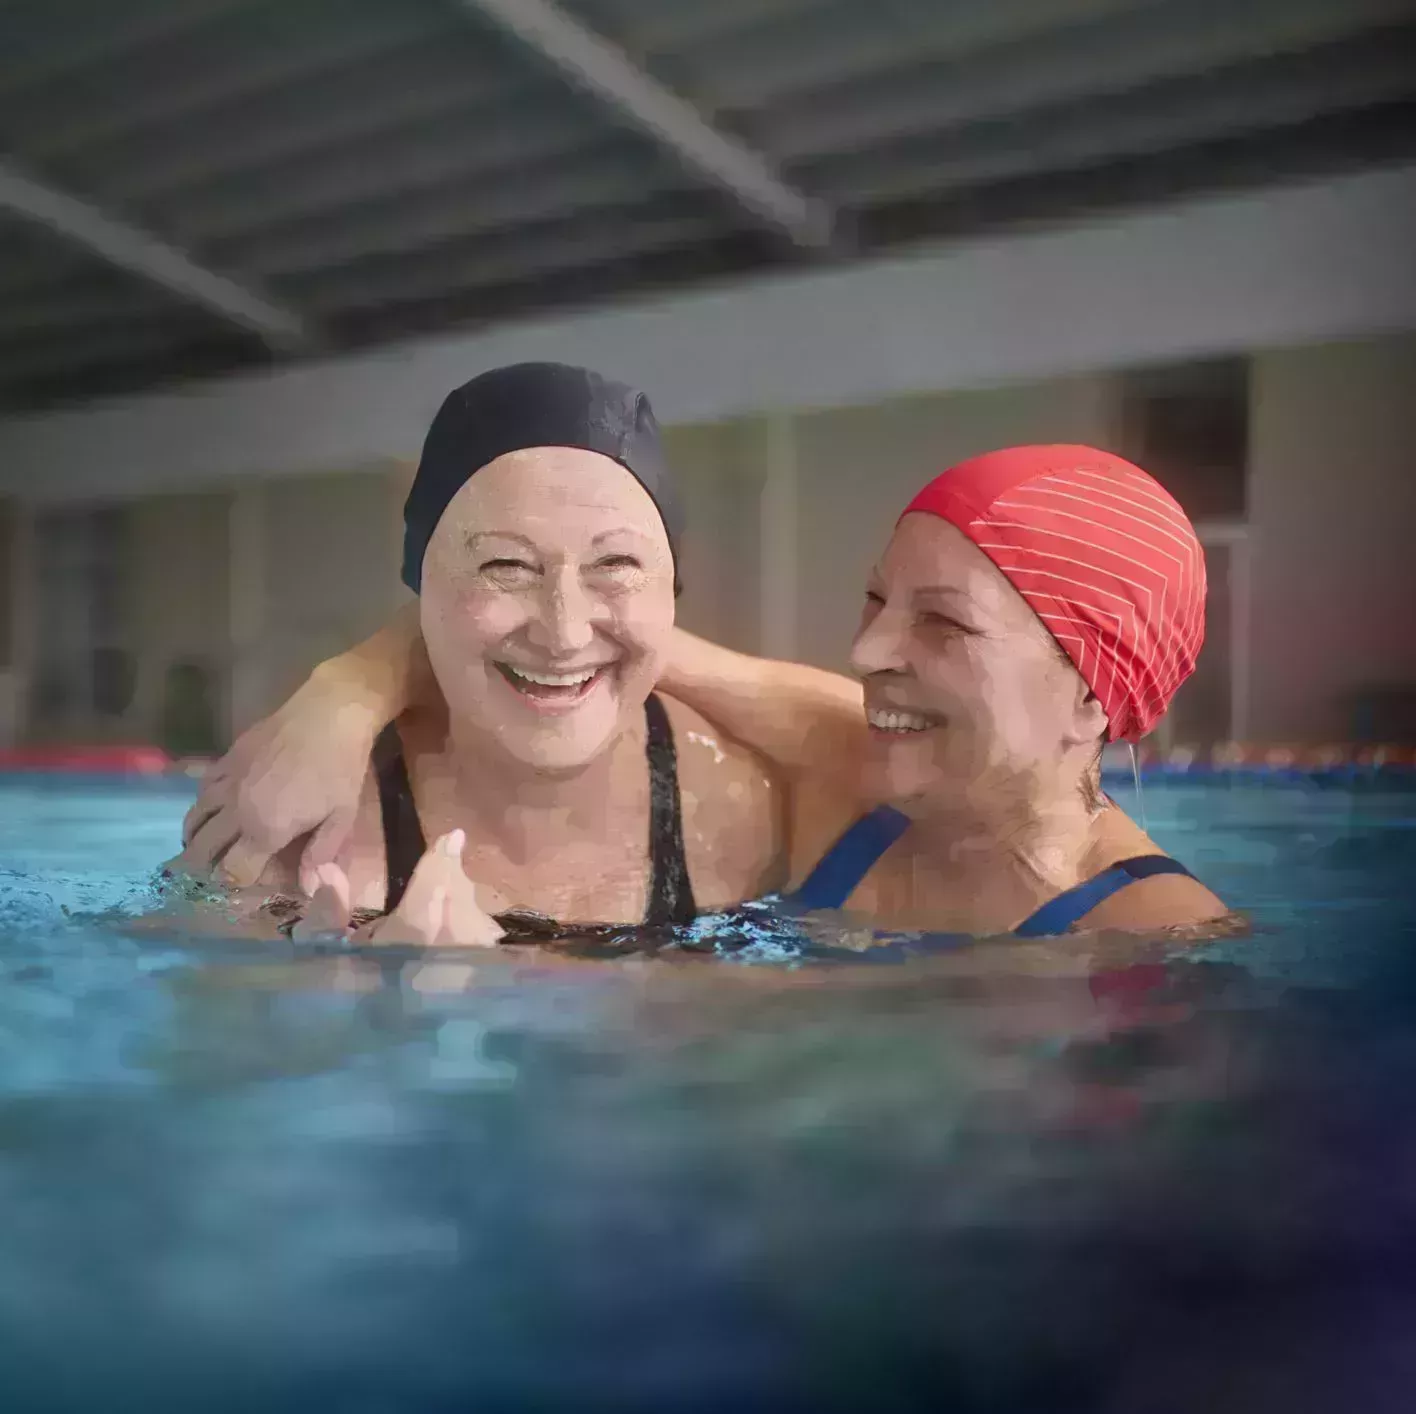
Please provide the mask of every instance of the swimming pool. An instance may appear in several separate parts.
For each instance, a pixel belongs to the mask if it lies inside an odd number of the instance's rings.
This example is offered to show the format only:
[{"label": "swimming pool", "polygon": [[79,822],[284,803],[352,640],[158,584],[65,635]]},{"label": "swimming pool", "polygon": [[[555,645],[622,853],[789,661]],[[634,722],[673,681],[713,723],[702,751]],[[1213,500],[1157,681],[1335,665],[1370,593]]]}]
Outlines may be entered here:
[{"label": "swimming pool", "polygon": [[1066,949],[985,950],[890,968],[613,964],[557,975],[499,956],[476,965],[393,953],[366,964],[275,948],[137,940],[116,924],[147,901],[149,871],[172,850],[189,788],[17,776],[0,785],[0,1400],[5,1411],[145,1410],[804,1409],[1227,1411],[1409,1410],[1416,1387],[1416,1029],[1415,789],[1330,779],[1148,783],[1145,812],[1154,835],[1256,919],[1258,934],[1164,963],[1099,968]]}]

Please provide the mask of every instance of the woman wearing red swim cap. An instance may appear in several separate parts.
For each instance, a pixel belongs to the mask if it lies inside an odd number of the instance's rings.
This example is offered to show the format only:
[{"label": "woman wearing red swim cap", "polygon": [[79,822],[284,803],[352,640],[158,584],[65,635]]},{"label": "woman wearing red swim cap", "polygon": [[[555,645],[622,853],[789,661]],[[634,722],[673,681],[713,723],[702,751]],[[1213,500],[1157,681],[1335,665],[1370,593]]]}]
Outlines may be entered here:
[{"label": "woman wearing red swim cap", "polygon": [[[1202,925],[1226,914],[1222,902],[1152,844],[1099,790],[1100,753],[1107,740],[1135,740],[1152,728],[1192,670],[1204,636],[1205,573],[1202,551],[1185,514],[1153,478],[1128,462],[1090,447],[1017,447],[972,459],[939,475],[908,505],[870,578],[851,660],[860,685],[820,670],[741,655],[680,633],[661,686],[773,761],[790,786],[792,893],[807,908],[845,908],[885,927],[986,935],[1048,936],[1078,929],[1152,930]],[[281,711],[279,732],[258,728],[235,752],[245,772],[288,780],[279,808],[291,837],[314,827],[344,800],[333,769],[300,764],[301,744],[325,739],[323,762],[330,763],[330,689],[308,687]],[[356,685],[379,722],[350,721],[350,729],[375,731],[419,690],[406,632],[392,631],[324,669],[323,682]],[[346,749],[361,766],[369,751],[362,737]]]},{"label": "woman wearing red swim cap", "polygon": [[1076,927],[1150,929],[1202,924],[1226,914],[1222,902],[1157,849],[1100,791],[1100,755],[1106,740],[1137,740],[1154,726],[1195,664],[1204,634],[1205,571],[1202,550],[1183,511],[1151,476],[1120,458],[1084,446],[1017,447],[975,458],[938,475],[907,507],[869,580],[850,660],[863,688],[817,670],[748,658],[698,641],[677,648],[665,686],[773,761],[789,778],[793,800],[792,873],[797,901],[811,908],[846,907],[890,927],[1050,936]]}]

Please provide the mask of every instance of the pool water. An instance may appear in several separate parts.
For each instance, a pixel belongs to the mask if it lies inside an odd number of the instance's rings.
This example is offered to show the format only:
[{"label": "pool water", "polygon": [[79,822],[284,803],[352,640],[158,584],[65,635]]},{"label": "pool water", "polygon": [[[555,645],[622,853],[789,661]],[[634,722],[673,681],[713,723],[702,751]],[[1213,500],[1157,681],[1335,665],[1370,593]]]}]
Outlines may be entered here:
[{"label": "pool water", "polygon": [[151,870],[173,850],[189,793],[179,787],[16,777],[0,784],[0,1407],[7,1411],[286,1411],[894,1409],[1162,1412],[1408,1411],[1416,1388],[1416,903],[1416,790],[1329,781],[1148,783],[1143,798],[1150,832],[1255,920],[1255,936],[1134,963],[1078,945],[994,945],[890,966],[631,960],[559,972],[511,958],[305,956],[297,948],[133,937],[121,921],[152,902]]}]

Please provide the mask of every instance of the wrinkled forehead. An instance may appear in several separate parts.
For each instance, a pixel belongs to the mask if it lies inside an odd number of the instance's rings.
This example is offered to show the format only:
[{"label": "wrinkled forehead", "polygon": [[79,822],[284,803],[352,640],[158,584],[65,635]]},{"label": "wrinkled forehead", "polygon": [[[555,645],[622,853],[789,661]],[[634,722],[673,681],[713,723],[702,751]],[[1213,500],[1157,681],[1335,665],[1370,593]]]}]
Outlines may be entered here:
[{"label": "wrinkled forehead", "polygon": [[651,496],[632,473],[608,456],[580,448],[545,447],[520,450],[505,454],[478,470],[456,493],[444,518],[465,529],[500,530],[529,534],[535,529],[568,532],[580,526],[597,532],[620,527],[668,548],[668,538],[660,513]]},{"label": "wrinkled forehead", "polygon": [[877,564],[875,572],[891,585],[904,589],[915,589],[926,585],[944,587],[985,597],[992,593],[1002,576],[985,553],[954,525],[934,515],[915,512],[902,517]]},{"label": "wrinkled forehead", "polygon": [[929,513],[915,512],[902,517],[873,573],[888,594],[911,594],[940,589],[968,602],[983,617],[1002,628],[1030,630],[1037,622],[1031,607],[984,549],[951,523]]}]

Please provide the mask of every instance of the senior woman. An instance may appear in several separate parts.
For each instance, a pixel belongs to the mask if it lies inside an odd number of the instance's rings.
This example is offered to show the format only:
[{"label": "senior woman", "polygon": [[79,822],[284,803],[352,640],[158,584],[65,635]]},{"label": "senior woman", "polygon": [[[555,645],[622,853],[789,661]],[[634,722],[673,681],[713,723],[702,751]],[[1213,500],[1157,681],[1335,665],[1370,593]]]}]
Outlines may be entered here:
[{"label": "senior woman", "polygon": [[[341,838],[314,869],[301,870],[288,850],[258,882],[314,898],[277,900],[299,928],[356,925],[376,939],[472,943],[493,940],[516,922],[493,925],[492,914],[671,926],[774,886],[781,854],[777,787],[762,762],[718,733],[692,709],[653,695],[674,627],[678,515],[651,408],[644,395],[586,370],[547,363],[495,369],[449,394],[431,427],[405,510],[404,580],[418,595],[418,626],[432,686],[427,705],[401,714],[366,746]],[[222,850],[219,820],[201,829],[181,863]],[[320,730],[342,730],[342,710]]]},{"label": "senior woman", "polygon": [[[1052,935],[1075,929],[1155,930],[1206,925],[1226,914],[1222,902],[1154,846],[1100,791],[1099,759],[1106,740],[1134,740],[1152,728],[1192,669],[1203,639],[1205,579],[1202,551],[1181,508],[1140,468],[1090,447],[1018,447],[973,459],[938,476],[908,505],[870,579],[851,663],[864,688],[811,668],[754,659],[678,634],[659,683],[766,757],[784,776],[790,795],[790,872],[794,902],[808,909],[845,908],[885,927],[978,935]],[[344,755],[357,755],[379,720],[422,692],[415,653],[394,635],[373,654],[334,660],[248,748],[256,775],[297,784],[274,798],[302,803],[305,828],[317,825],[350,789],[330,753],[311,758],[329,778],[316,781],[300,767],[300,743],[328,732],[334,705],[360,690],[366,708],[350,717]],[[241,833],[230,804],[230,780],[194,809],[194,820],[214,810],[225,834]],[[383,697],[369,687],[371,660],[384,669]]]}]

